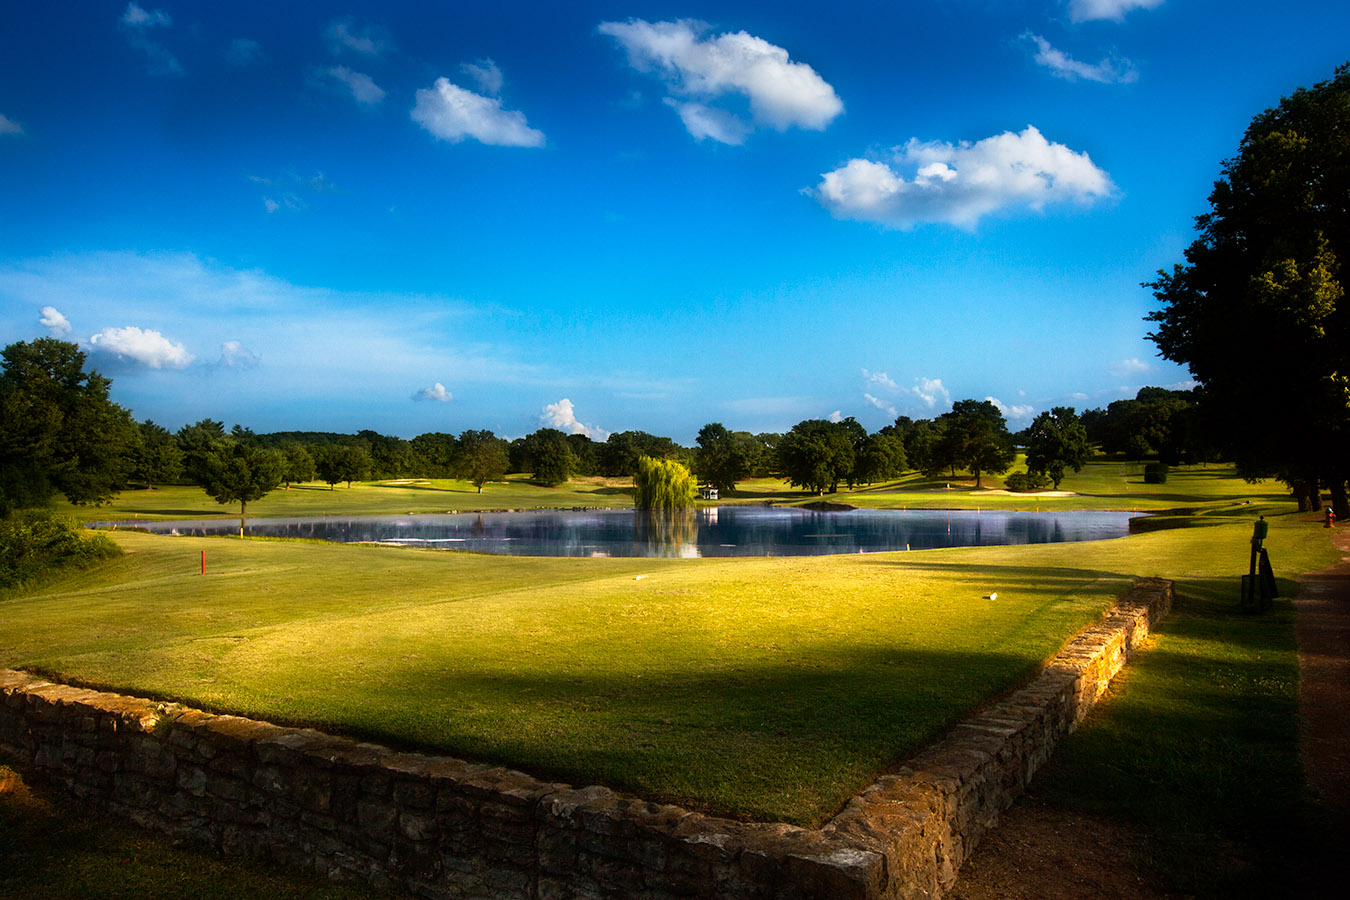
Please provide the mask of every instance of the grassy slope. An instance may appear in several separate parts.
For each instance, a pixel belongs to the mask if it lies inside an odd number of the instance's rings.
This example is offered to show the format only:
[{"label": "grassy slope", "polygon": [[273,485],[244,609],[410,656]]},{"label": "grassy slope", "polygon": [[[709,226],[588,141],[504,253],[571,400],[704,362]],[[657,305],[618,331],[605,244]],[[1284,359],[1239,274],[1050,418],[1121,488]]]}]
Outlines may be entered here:
[{"label": "grassy slope", "polygon": [[[1024,676],[1138,575],[1179,576],[1186,589],[1222,594],[1244,567],[1251,517],[1257,508],[1231,505],[1257,488],[1199,473],[1164,487],[1210,503],[1202,528],[1164,531],[1115,542],[806,559],[702,560],[542,560],[290,543],[118,535],[132,553],[125,559],[8,604],[0,632],[0,659],[88,681],[289,721],[302,721],[512,764],[576,781],[598,781],[711,809],[804,822],[819,820],[886,762],[912,749],[970,706]],[[1286,515],[1277,522],[1270,547],[1281,573],[1319,565],[1319,531]],[[201,548],[208,550],[209,575],[194,575]]]}]

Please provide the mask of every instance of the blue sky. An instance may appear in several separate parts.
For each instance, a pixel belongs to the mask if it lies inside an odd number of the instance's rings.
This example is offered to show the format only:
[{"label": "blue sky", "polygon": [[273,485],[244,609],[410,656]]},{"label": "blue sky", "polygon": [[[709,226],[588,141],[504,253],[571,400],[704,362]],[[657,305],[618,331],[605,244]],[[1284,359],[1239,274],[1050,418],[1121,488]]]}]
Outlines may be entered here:
[{"label": "blue sky", "polygon": [[547,424],[595,436],[637,428],[689,442],[706,421],[752,431],[785,430],[801,419],[851,414],[874,431],[900,414],[930,418],[961,398],[995,398],[1016,428],[1051,405],[1100,406],[1149,384],[1184,385],[1188,372],[1158,359],[1145,336],[1152,297],[1138,284],[1180,259],[1213,181],[1253,115],[1350,59],[1350,5],[1340,0],[952,0],[818,3],[596,2],[457,4],[45,0],[4,4],[0,21],[0,344],[52,334],[79,342],[134,414],[174,428],[207,416],[257,429],[373,430],[402,435],[486,427],[513,438]]}]

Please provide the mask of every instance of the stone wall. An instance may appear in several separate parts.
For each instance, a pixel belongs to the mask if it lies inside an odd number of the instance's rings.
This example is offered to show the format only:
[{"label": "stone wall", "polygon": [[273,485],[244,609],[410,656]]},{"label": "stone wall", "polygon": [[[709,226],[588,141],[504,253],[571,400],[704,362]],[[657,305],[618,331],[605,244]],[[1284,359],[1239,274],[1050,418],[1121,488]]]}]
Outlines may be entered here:
[{"label": "stone wall", "polygon": [[1142,581],[1102,622],[1074,638],[1035,681],[967,720],[895,772],[876,780],[821,829],[727,820],[627,797],[601,787],[572,788],[499,767],[415,754],[299,729],[51,683],[24,673],[0,670],[0,749],[37,768],[89,803],[170,835],[208,844],[232,856],[270,859],[338,878],[356,878],[430,898],[673,900],[678,897],[778,900],[939,897],[952,884],[964,859],[1050,754],[1057,740],[1079,721],[1172,600],[1170,582]]}]

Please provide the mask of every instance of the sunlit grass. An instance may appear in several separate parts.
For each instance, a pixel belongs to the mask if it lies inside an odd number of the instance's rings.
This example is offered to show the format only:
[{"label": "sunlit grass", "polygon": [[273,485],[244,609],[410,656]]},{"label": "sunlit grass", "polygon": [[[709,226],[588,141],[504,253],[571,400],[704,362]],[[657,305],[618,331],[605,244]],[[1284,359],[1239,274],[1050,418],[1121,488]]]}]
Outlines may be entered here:
[{"label": "sunlit grass", "polygon": [[[1081,473],[1068,473],[1059,489],[1070,496],[1004,493],[1002,478],[986,475],[983,489],[976,491],[970,477],[927,479],[915,472],[895,481],[822,495],[795,489],[777,478],[747,479],[718,502],[798,504],[822,500],[870,508],[926,508],[1036,510],[1116,509],[1147,511],[1179,509],[1219,509],[1249,502],[1287,502],[1288,492],[1277,482],[1248,484],[1237,477],[1232,465],[1187,466],[1174,469],[1165,485],[1143,484],[1143,463],[1099,458],[1086,465]],[[477,510],[598,507],[621,508],[633,506],[631,478],[579,478],[558,487],[544,487],[515,474],[506,481],[487,484],[480,495],[470,483],[447,479],[402,479],[379,482],[355,482],[352,487],[309,483],[276,490],[249,505],[249,517],[348,515],[395,515]],[[238,505],[223,506],[195,486],[168,486],[149,490],[125,490],[106,506],[94,507],[58,503],[58,509],[86,521],[220,517],[238,516]]]},{"label": "sunlit grass", "polygon": [[[601,782],[645,796],[742,816],[810,823],[827,816],[887,763],[917,748],[966,710],[1026,677],[1071,634],[1098,616],[1135,576],[1162,575],[1197,584],[1238,584],[1255,511],[1274,516],[1270,549],[1282,575],[1322,562],[1325,539],[1314,523],[1299,521],[1282,507],[1218,507],[1201,526],[1105,542],[787,559],[684,560],[511,558],[403,549],[118,533],[128,556],[7,603],[0,627],[0,660],[75,680],[288,722],[299,722],[509,765],[575,782]],[[201,551],[206,550],[208,574],[197,575]]]}]

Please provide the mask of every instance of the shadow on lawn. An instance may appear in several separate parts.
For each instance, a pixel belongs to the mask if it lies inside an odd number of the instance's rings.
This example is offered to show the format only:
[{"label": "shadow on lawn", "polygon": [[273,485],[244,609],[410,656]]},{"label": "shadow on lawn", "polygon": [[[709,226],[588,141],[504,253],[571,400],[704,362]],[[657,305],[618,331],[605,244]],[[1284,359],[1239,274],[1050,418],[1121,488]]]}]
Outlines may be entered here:
[{"label": "shadow on lawn", "polygon": [[913,753],[973,709],[1032,678],[1058,639],[1024,642],[1021,654],[992,646],[965,652],[909,648],[899,633],[890,645],[818,644],[796,647],[760,646],[711,670],[707,660],[687,658],[670,664],[688,671],[662,671],[660,659],[624,674],[597,673],[581,665],[568,672],[532,672],[509,668],[451,673],[415,660],[394,663],[377,674],[382,684],[406,685],[407,696],[372,698],[381,720],[358,727],[349,721],[327,723],[329,727],[367,739],[521,768],[535,776],[578,784],[600,783],[653,800],[667,801],[718,814],[810,824],[825,820],[882,770]]}]

